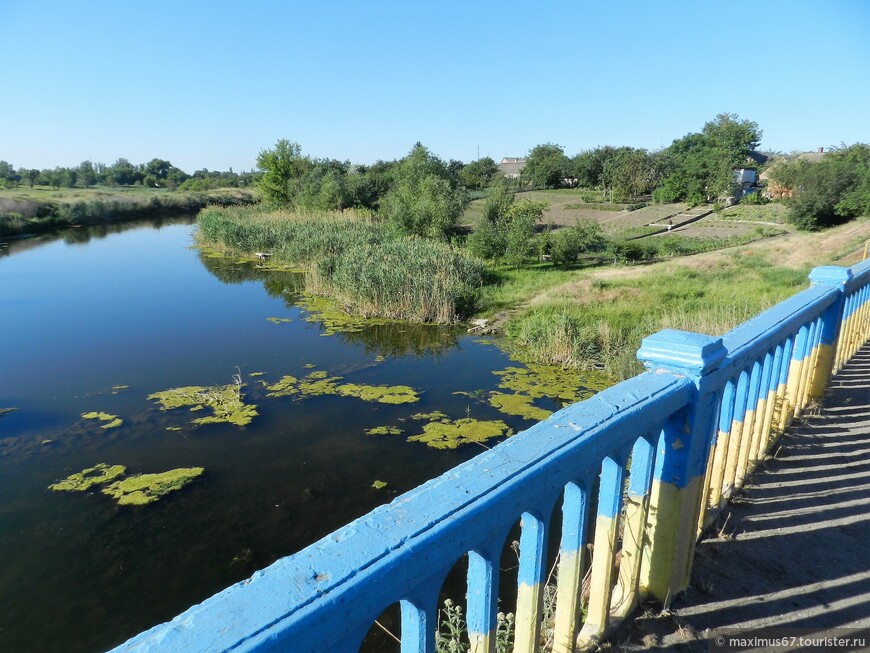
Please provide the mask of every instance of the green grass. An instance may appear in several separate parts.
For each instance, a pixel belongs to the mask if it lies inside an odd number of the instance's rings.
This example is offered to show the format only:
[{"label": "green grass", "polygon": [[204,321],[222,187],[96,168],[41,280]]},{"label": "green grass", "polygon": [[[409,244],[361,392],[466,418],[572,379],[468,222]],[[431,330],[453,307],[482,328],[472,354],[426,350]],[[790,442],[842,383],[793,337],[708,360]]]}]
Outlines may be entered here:
[{"label": "green grass", "polygon": [[734,207],[721,211],[718,215],[719,220],[738,221],[764,222],[778,224],[790,224],[787,215],[788,211],[787,207],[781,203],[770,203],[761,205],[747,205],[741,204]]},{"label": "green grass", "polygon": [[682,266],[652,275],[594,281],[579,296],[576,288],[566,290],[564,295],[554,292],[545,300],[531,307],[509,322],[507,332],[512,341],[520,346],[527,357],[537,361],[584,369],[603,369],[616,378],[626,378],[641,370],[634,356],[642,338],[663,328],[685,329],[712,335],[719,335],[806,286],[806,270],[775,267],[774,262],[759,256],[736,254],[709,268],[700,270]]}]

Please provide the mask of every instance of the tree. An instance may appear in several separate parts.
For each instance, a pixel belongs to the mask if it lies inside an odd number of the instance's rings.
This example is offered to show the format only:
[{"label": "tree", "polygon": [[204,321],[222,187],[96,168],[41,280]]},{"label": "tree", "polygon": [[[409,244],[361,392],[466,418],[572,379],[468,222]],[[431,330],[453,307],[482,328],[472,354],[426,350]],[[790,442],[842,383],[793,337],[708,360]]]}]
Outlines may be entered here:
[{"label": "tree", "polygon": [[96,184],[97,178],[96,171],[91,161],[85,160],[79,164],[77,169],[78,183],[84,187],[90,187]]},{"label": "tree", "polygon": [[521,174],[522,180],[536,188],[557,188],[563,185],[563,181],[570,176],[570,161],[564,153],[562,146],[548,143],[539,145],[532,149],[528,156],[526,164]]},{"label": "tree", "polygon": [[507,212],[507,225],[504,256],[505,261],[510,265],[518,267],[527,261],[534,248],[532,240],[535,233],[535,226],[549,205],[546,201],[539,201],[524,199],[513,203]]},{"label": "tree", "polygon": [[612,198],[633,200],[650,192],[658,179],[657,168],[655,160],[646,150],[627,147],[623,147],[612,150],[612,155],[605,160],[600,176],[601,184],[605,190],[605,195],[609,187]]},{"label": "tree", "polygon": [[459,179],[461,184],[467,188],[476,189],[482,189],[488,185],[495,177],[498,170],[498,166],[492,158],[488,157],[483,158],[465,165],[459,172]]},{"label": "tree", "polygon": [[302,179],[312,166],[310,159],[302,156],[300,144],[280,138],[274,149],[261,150],[257,158],[257,167],[264,172],[257,184],[267,203],[273,206],[284,207],[291,206],[300,190]]},{"label": "tree", "polygon": [[464,190],[452,187],[450,181],[451,175],[446,165],[418,142],[408,155],[397,164],[394,173],[395,184],[385,195],[380,207],[387,220],[393,227],[402,233],[424,237],[445,238],[454,230],[458,219],[468,202],[467,196]]},{"label": "tree", "polygon": [[656,201],[669,202],[683,200],[693,203],[708,202],[732,193],[734,184],[733,171],[747,164],[749,153],[759,145],[762,133],[755,122],[740,119],[736,114],[723,113],[704,125],[701,133],[691,133],[675,141],[664,151],[662,159],[667,171],[661,187],[652,195]]},{"label": "tree", "polygon": [[795,193],[790,202],[789,218],[799,229],[814,230],[839,224],[857,216],[870,214],[870,146],[861,143],[827,154],[818,162],[795,165],[792,171],[794,175]]}]

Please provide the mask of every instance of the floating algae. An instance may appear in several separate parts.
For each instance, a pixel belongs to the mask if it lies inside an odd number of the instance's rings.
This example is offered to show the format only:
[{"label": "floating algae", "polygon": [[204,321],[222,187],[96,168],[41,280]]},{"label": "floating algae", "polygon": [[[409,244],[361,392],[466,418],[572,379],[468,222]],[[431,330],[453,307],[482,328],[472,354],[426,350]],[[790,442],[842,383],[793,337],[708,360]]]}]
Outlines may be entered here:
[{"label": "floating algae", "polygon": [[512,434],[512,430],[501,420],[480,421],[472,418],[463,418],[452,422],[430,422],[424,425],[422,433],[408,438],[408,442],[415,441],[422,442],[435,449],[455,449],[461,445],[471,443],[481,443],[490,439]]},{"label": "floating algae", "polygon": [[430,422],[446,420],[448,416],[444,413],[436,410],[429,413],[417,413],[410,416],[410,419],[417,420],[428,421]]},{"label": "floating algae", "polygon": [[127,390],[131,386],[127,385],[115,385],[111,387],[112,394],[114,395],[118,394],[123,391]]},{"label": "floating algae", "polygon": [[165,495],[183,488],[204,472],[204,468],[198,467],[191,468],[180,468],[161,473],[137,475],[111,483],[102,489],[102,493],[115,498],[119,505],[143,505],[155,502]]},{"label": "floating algae", "polygon": [[90,468],[85,469],[80,472],[75,473],[56,483],[48,486],[48,489],[55,491],[85,491],[95,485],[106,483],[113,480],[122,475],[126,472],[126,468],[121,465],[116,465],[110,466],[104,463],[100,463]]},{"label": "floating algae", "polygon": [[276,317],[268,317],[267,320],[275,324],[288,323],[292,322],[293,318],[286,317],[282,318]]},{"label": "floating algae", "polygon": [[123,425],[123,421],[119,416],[101,412],[87,412],[81,414],[82,419],[97,420],[107,422],[100,427],[103,429],[110,429]]},{"label": "floating algae", "polygon": [[265,372],[259,371],[255,371],[257,372],[252,372],[248,373],[249,376],[254,377],[259,377],[265,375]]},{"label": "floating algae", "polygon": [[349,333],[362,331],[366,326],[389,324],[388,320],[377,318],[365,318],[348,314],[344,311],[334,302],[326,298],[304,293],[302,299],[295,304],[306,312],[304,320],[311,323],[320,323],[324,329],[322,336],[329,336],[339,333]]},{"label": "floating algae", "polygon": [[0,408],[0,418],[4,415],[15,411],[19,409],[15,407],[11,407],[9,408]]},{"label": "floating algae", "polygon": [[418,401],[419,397],[416,391],[411,387],[402,385],[390,386],[377,386],[357,384],[344,384],[336,387],[339,395],[346,396],[350,396],[359,398],[365,401],[372,401],[389,404],[397,404],[412,403]]},{"label": "floating algae", "polygon": [[370,435],[401,435],[404,431],[398,427],[390,426],[380,426],[369,429],[366,429],[366,433]]},{"label": "floating algae", "polygon": [[385,482],[379,480],[375,480],[371,486],[375,489],[381,489],[386,488],[388,484]]},{"label": "floating algae", "polygon": [[101,463],[93,467],[71,475],[65,479],[49,486],[49,490],[58,491],[83,492],[96,485],[103,485],[101,492],[116,499],[119,505],[142,505],[155,502],[166,494],[180,489],[202,474],[204,469],[199,467],[189,468],[180,468],[161,473],[136,475],[122,479],[127,469],[121,465],[109,465]]},{"label": "floating algae", "polygon": [[392,404],[412,403],[420,400],[417,391],[410,387],[401,385],[393,386],[387,386],[345,383],[339,384],[343,377],[338,376],[330,376],[324,371],[313,371],[300,380],[290,375],[283,376],[277,383],[267,386],[267,396],[273,397],[292,396],[307,397],[311,396],[336,395],[354,397],[367,401]]},{"label": "floating algae", "polygon": [[212,410],[213,415],[194,419],[193,424],[222,423],[230,423],[242,426],[249,424],[254,417],[258,415],[255,405],[244,404],[239,385],[231,384],[226,386],[206,387],[192,386],[170,389],[149,395],[148,399],[156,401],[160,404],[162,410],[187,407],[193,412],[208,408]]},{"label": "floating algae", "polygon": [[504,413],[510,415],[520,416],[527,419],[543,420],[549,417],[553,412],[533,405],[533,397],[521,394],[515,394],[493,393],[489,398],[489,402],[491,406]]},{"label": "floating algae", "polygon": [[564,405],[585,399],[610,385],[609,381],[604,375],[597,373],[583,373],[557,366],[529,363],[524,367],[510,367],[492,372],[501,378],[499,388],[513,391],[513,394],[496,392],[491,394],[489,398],[490,405],[507,414],[520,416],[527,419],[542,420],[550,416],[552,412],[533,405],[533,399],[548,398]]}]

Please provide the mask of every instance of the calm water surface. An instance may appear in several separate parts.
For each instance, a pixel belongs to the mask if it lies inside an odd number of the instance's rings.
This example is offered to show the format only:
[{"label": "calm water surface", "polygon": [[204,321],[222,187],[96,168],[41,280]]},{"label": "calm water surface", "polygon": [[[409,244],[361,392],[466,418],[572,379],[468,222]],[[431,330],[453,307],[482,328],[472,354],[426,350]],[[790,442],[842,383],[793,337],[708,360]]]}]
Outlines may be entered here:
[{"label": "calm water surface", "polygon": [[[495,389],[498,379],[491,372],[512,364],[497,347],[456,330],[392,325],[329,336],[296,305],[298,280],[287,274],[265,278],[262,270],[203,257],[191,247],[193,225],[178,221],[95,230],[79,229],[51,238],[9,244],[0,249],[0,408],[17,408],[0,418],[0,651],[94,652],[109,648],[314,541],[352,519],[479,453],[475,445],[440,452],[404,438],[420,430],[420,422],[406,419],[413,413],[441,410],[453,418],[503,419],[517,431],[530,424],[455,392]],[[47,485],[97,463],[124,464],[131,473],[150,473],[191,466],[205,467],[205,474],[188,487],[148,506],[120,506],[101,493],[49,492]],[[256,404],[260,415],[246,428],[222,423],[193,427],[185,410],[161,412],[147,395],[170,387],[226,385],[240,371],[247,403]],[[259,381],[274,382],[284,375],[305,376],[314,367],[354,383],[409,385],[422,392],[420,402],[401,405],[370,403],[349,397],[270,398]],[[94,410],[121,416],[125,424],[109,431],[80,415]],[[364,429],[391,424],[407,429],[404,436],[368,436]],[[375,479],[389,483],[384,490],[373,489]]]}]

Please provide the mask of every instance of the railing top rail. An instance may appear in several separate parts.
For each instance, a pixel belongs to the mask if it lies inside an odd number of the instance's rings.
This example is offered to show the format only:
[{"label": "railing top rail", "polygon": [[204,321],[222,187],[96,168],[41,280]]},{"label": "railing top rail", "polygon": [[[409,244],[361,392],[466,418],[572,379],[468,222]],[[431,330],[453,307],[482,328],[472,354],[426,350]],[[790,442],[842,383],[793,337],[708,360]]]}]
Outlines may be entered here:
[{"label": "railing top rail", "polygon": [[[657,428],[691,401],[693,385],[688,379],[668,373],[644,373],[557,412],[553,416],[338,530],[296,554],[280,560],[246,580],[228,588],[166,623],[146,631],[119,647],[116,651],[143,651],[165,647],[172,650],[223,651],[263,651],[291,640],[295,651],[314,650],[323,650],[335,633],[368,627],[384,608],[409,595],[421,583],[421,568],[442,576],[468,550],[499,554],[506,533],[522,512],[538,509],[547,496],[554,500],[566,483],[589,481],[606,456],[625,455],[637,438]],[[368,623],[351,623],[365,614],[370,615]]]},{"label": "railing top rail", "polygon": [[845,291],[848,293],[853,291],[858,288],[863,286],[870,282],[870,259],[866,259],[850,268],[851,278],[845,283]]},{"label": "railing top rail", "polygon": [[824,286],[813,286],[800,292],[741,324],[722,336],[723,344],[728,352],[727,358],[713,374],[729,377],[752,361],[757,360],[767,352],[790,336],[796,333],[803,325],[822,314],[823,311],[837,301],[840,292],[836,289]]}]

